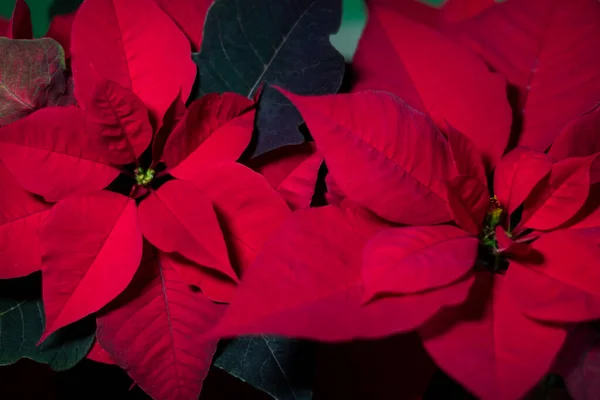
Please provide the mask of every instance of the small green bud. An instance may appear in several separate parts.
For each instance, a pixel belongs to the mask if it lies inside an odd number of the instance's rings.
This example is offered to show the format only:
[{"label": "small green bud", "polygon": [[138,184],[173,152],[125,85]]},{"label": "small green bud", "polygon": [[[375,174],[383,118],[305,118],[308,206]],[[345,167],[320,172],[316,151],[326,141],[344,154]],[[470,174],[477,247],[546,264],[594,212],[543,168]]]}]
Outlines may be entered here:
[{"label": "small green bud", "polygon": [[136,183],[141,186],[146,186],[150,183],[151,183],[155,176],[155,172],[154,170],[149,168],[150,169],[145,170],[140,167],[135,169],[135,175]]}]

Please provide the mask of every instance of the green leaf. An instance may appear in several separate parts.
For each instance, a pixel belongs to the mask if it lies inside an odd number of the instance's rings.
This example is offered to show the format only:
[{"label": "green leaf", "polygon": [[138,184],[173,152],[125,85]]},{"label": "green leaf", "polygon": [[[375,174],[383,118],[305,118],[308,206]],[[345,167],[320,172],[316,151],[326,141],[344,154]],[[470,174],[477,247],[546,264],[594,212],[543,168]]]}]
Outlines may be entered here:
[{"label": "green leaf", "polygon": [[277,400],[308,400],[312,398],[312,387],[315,370],[315,349],[312,343],[296,340],[263,336],[255,336],[238,338],[229,343],[221,354],[215,359],[214,365],[235,377],[270,395]]},{"label": "green leaf", "polygon": [[[235,92],[251,98],[266,84],[281,87],[296,94],[311,95],[336,93],[340,88],[345,68],[344,58],[330,42],[330,38],[340,27],[342,13],[341,0],[217,0],[209,10],[204,28],[204,35],[200,52],[192,55],[199,68],[198,90],[192,99],[211,92]],[[257,135],[251,155],[256,156],[282,146],[303,143],[304,137],[298,130],[303,121],[301,116],[292,104],[276,90],[265,90],[261,96],[257,116]]]},{"label": "green leaf", "polygon": [[0,38],[0,100],[0,127],[21,118],[39,109],[51,105],[55,105],[61,102],[61,98],[67,90],[67,82],[64,50],[56,40],[48,38],[29,40],[16,40],[5,38]]},{"label": "green leaf", "polygon": [[37,290],[33,287],[40,280],[30,276],[26,278],[0,281],[0,365],[7,365],[12,364],[23,358],[28,358],[40,363],[48,364],[54,371],[62,371],[71,368],[87,355],[94,340],[95,324],[93,319],[88,318],[66,327],[49,336],[40,346],[36,346],[43,332],[45,321],[42,301]]},{"label": "green leaf", "polygon": [[201,50],[193,56],[199,67],[201,93],[220,92],[234,92],[252,98],[264,82],[282,86],[291,91],[299,91],[305,94],[329,92],[328,88],[340,86],[344,65],[343,58],[330,43],[329,36],[339,29],[341,18],[341,0],[255,0],[251,2],[240,0],[217,0],[210,9],[206,20]]}]

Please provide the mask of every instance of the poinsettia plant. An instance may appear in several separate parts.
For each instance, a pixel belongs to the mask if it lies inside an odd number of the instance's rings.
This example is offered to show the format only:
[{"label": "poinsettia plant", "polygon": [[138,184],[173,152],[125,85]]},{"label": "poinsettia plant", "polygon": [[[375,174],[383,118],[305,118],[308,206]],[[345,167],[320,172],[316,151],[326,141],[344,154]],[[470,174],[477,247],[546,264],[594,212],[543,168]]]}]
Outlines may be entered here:
[{"label": "poinsettia plant", "polygon": [[577,324],[598,319],[600,243],[600,198],[598,194],[600,155],[600,59],[594,49],[600,42],[600,4],[594,0],[557,1],[548,9],[543,1],[470,2],[473,7],[459,8],[460,1],[450,2],[447,9],[436,10],[410,2],[371,0],[369,4],[369,19],[352,64],[355,80],[351,94],[306,97],[281,90],[300,110],[328,170],[328,206],[294,211],[262,249],[213,333],[218,337],[261,332],[327,341],[379,338],[416,330],[434,363],[480,399],[520,399],[561,361],[560,350]]},{"label": "poinsettia plant", "polygon": [[[1,348],[0,364],[10,364],[26,356],[58,370],[70,368],[84,357],[122,367],[139,387],[155,399],[196,399],[213,360],[218,339],[203,336],[219,320],[241,277],[265,241],[294,208],[309,208],[322,159],[298,129],[303,121],[292,105],[279,102],[272,84],[307,94],[334,93],[340,88],[345,62],[327,39],[339,26],[342,8],[339,1],[308,0],[282,7],[269,1],[240,4],[234,1],[222,0],[212,6],[212,1],[86,0],[74,14],[54,20],[48,38],[32,39],[28,7],[24,1],[18,0],[11,20],[2,24],[0,81],[0,250],[1,306],[2,337],[12,344]],[[220,354],[217,365],[276,397],[283,390],[279,380],[255,380],[251,374],[260,367],[266,376],[284,371],[280,357],[289,357],[297,342],[276,338],[262,337],[230,343]],[[242,368],[229,361],[250,348],[267,349],[267,354],[255,353]],[[306,39],[304,32],[318,23],[322,30]],[[286,19],[267,24],[275,11]],[[222,30],[224,25],[235,26],[240,31]]]},{"label": "poinsettia plant", "polygon": [[[504,0],[450,0],[439,10],[415,1],[368,0],[368,21],[348,70],[328,38],[340,28],[341,0],[256,1],[213,0],[86,0],[74,14],[53,19],[47,38],[32,39],[28,6],[18,0],[11,20],[0,22],[0,47],[6,56],[0,63],[0,319],[0,365],[27,357],[62,371],[85,358],[122,367],[139,387],[155,399],[196,399],[212,364],[279,399],[311,399],[312,341],[331,342],[378,340],[361,352],[349,345],[328,370],[348,370],[353,355],[361,359],[353,374],[369,379],[368,389],[320,390],[327,396],[427,397],[428,383],[439,383],[440,370],[477,398],[506,400],[525,397],[548,374],[560,374],[574,398],[598,397],[594,383],[600,310],[600,73],[600,2],[591,0]],[[374,383],[378,371],[392,389]]]}]

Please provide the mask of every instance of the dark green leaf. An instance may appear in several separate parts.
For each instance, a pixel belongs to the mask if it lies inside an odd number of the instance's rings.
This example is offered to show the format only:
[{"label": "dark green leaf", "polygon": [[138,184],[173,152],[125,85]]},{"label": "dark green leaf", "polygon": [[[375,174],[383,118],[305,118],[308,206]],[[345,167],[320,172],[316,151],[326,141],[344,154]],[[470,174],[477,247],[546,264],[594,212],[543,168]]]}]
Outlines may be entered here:
[{"label": "dark green leaf", "polygon": [[39,296],[39,291],[32,287],[36,277],[21,278],[0,282],[0,365],[7,365],[12,364],[23,358],[28,358],[41,363],[48,364],[53,370],[60,371],[68,369],[85,357],[91,346],[94,338],[95,324],[93,319],[88,318],[66,327],[54,333],[45,341],[40,346],[36,346],[43,332],[44,326],[44,319],[43,304]]},{"label": "dark green leaf", "polygon": [[65,75],[65,57],[63,48],[55,40],[47,38],[32,40],[16,40],[4,38],[0,38],[0,98],[0,127],[19,119],[45,106],[58,104],[67,89],[67,83]]},{"label": "dark green leaf", "polygon": [[[280,86],[289,91],[305,95],[329,94],[337,92],[341,84],[345,67],[343,56],[332,46],[329,37],[339,29],[341,21],[341,0],[255,0],[251,1],[237,0],[217,0],[207,15],[201,51],[192,55],[199,68],[199,88],[196,97],[209,92],[237,92],[251,99],[264,84]],[[256,147],[250,152],[254,156],[285,145],[301,143],[304,139],[298,128],[302,122],[300,115],[284,96],[271,89],[262,95],[257,116],[257,132]]]},{"label": "dark green leaf", "polygon": [[287,100],[287,98],[276,89],[270,86],[264,88],[261,94],[256,117],[256,127],[257,135],[250,151],[252,157],[256,157],[269,151],[288,145],[295,145],[303,143],[305,139],[298,127],[303,123],[303,118],[293,104]]},{"label": "dark green leaf", "polygon": [[315,368],[315,349],[312,343],[296,340],[262,336],[238,338],[229,343],[224,350],[216,359],[214,365],[245,382],[267,393],[277,400],[308,400],[312,398],[312,386]]}]

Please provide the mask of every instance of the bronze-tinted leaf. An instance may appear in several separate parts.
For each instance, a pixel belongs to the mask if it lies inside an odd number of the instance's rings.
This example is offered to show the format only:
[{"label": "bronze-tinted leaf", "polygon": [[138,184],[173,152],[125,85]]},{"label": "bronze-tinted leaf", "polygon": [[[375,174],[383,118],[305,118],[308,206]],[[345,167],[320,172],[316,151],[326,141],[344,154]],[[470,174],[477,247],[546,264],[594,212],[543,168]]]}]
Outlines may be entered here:
[{"label": "bronze-tinted leaf", "polygon": [[4,38],[0,38],[0,89],[0,127],[19,119],[47,105],[57,104],[58,100],[65,92],[67,87],[65,75],[65,60],[64,51],[60,44],[53,39],[47,38],[32,40],[15,40]]}]

